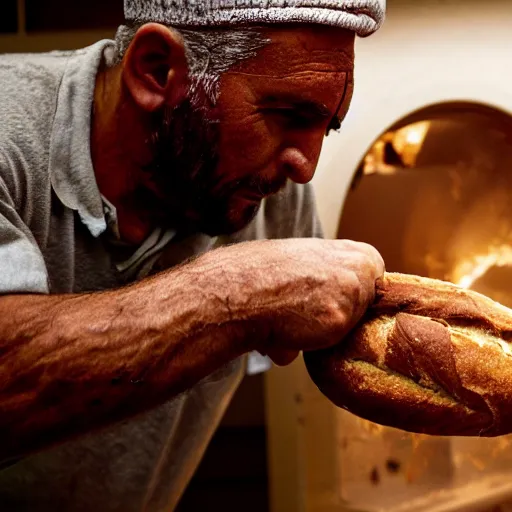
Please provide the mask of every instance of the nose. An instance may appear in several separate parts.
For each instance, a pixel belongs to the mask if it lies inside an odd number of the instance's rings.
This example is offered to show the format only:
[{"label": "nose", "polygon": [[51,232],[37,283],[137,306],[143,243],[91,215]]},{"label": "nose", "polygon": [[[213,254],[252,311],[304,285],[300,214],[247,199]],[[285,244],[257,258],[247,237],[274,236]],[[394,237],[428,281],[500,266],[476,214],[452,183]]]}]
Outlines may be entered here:
[{"label": "nose", "polygon": [[280,168],[281,172],[284,172],[289,179],[299,184],[305,184],[312,180],[316,169],[316,161],[313,161],[307,158],[303,152],[296,148],[287,148],[282,153],[280,157]]}]

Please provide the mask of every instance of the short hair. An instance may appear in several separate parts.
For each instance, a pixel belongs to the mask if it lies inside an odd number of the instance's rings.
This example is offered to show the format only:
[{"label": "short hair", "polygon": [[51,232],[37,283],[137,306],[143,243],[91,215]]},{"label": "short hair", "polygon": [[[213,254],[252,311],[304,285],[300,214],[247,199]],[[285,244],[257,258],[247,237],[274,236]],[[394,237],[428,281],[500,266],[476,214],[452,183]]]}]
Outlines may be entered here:
[{"label": "short hair", "polygon": [[[178,29],[171,27],[180,34],[184,43],[191,81],[193,89],[200,84],[211,102],[215,103],[219,94],[219,84],[221,75],[240,62],[256,56],[258,50],[267,45],[270,41],[262,35],[258,27],[232,28],[228,29],[218,28],[198,29],[194,30],[188,29]],[[118,28],[115,40],[115,52],[113,63],[117,64],[121,62],[136,33],[145,24],[141,23],[134,23],[130,25],[123,25]]]}]

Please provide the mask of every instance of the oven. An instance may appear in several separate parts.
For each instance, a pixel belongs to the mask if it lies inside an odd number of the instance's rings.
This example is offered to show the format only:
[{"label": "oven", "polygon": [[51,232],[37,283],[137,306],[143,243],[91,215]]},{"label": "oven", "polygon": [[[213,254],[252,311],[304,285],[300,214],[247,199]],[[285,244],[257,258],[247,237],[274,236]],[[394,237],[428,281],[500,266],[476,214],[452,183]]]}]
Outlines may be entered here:
[{"label": "oven", "polygon": [[[357,41],[356,90],[352,107],[340,134],[327,138],[315,182],[319,212],[328,237],[348,238],[371,243],[382,252],[388,270],[444,279],[485,294],[512,308],[512,3],[507,1],[435,0],[388,0],[388,19],[381,31],[369,39]],[[505,512],[512,511],[512,436],[493,439],[445,438],[414,435],[369,423],[331,405],[311,383],[300,360],[289,368],[270,371],[266,383],[266,393],[272,511],[277,512]]]}]

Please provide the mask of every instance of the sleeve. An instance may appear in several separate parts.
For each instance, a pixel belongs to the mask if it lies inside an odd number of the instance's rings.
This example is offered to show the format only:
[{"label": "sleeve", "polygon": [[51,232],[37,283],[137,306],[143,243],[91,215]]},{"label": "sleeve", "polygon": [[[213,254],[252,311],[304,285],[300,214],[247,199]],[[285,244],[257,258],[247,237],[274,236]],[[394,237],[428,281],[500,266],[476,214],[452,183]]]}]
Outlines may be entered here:
[{"label": "sleeve", "polygon": [[14,201],[2,176],[5,168],[1,162],[0,171],[0,294],[28,293],[49,294],[49,283],[47,271],[43,256],[32,233],[23,221],[16,209]]}]

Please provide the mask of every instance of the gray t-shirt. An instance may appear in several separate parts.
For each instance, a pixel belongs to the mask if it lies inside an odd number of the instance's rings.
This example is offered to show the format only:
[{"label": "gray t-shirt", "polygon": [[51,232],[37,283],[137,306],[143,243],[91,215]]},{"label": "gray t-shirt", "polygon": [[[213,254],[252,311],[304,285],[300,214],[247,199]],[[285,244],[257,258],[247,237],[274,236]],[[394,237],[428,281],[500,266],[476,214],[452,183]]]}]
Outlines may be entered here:
[{"label": "gray t-shirt", "polygon": [[[102,41],[89,48],[73,52],[57,52],[35,55],[7,55],[0,57],[0,294],[25,293],[59,294],[89,292],[114,288],[164,269],[223,244],[259,239],[321,236],[311,187],[291,184],[280,194],[264,202],[256,219],[246,229],[232,237],[216,238],[198,235],[178,241],[172,232],[157,228],[133,255],[121,261],[115,255],[116,210],[103,199],[96,184],[90,152],[90,122],[96,74],[102,59],[110,59],[112,41]],[[136,418],[15,462],[0,471],[0,511],[70,511],[169,512],[177,504],[246,369],[246,358],[241,358],[220,369],[193,388],[166,404]]]}]

